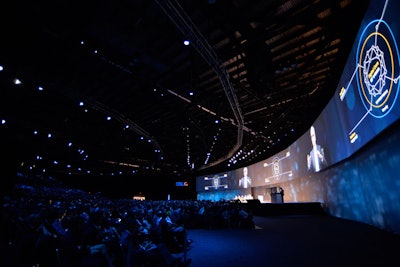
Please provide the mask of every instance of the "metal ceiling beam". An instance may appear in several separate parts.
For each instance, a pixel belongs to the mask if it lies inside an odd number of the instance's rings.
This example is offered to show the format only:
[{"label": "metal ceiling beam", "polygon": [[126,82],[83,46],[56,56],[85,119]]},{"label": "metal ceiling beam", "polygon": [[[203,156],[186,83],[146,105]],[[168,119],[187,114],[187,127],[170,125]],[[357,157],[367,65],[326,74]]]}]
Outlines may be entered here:
[{"label": "metal ceiling beam", "polygon": [[221,62],[213,49],[199,30],[177,1],[161,0],[162,1],[156,0],[155,1],[176,26],[183,35],[189,38],[193,46],[210,66],[218,76],[230,104],[236,120],[237,122],[237,140],[235,146],[230,150],[228,154],[212,162],[200,167],[199,170],[208,168],[216,165],[232,157],[242,145],[244,122],[243,116],[240,108],[239,103],[231,83],[229,75],[222,62]]}]

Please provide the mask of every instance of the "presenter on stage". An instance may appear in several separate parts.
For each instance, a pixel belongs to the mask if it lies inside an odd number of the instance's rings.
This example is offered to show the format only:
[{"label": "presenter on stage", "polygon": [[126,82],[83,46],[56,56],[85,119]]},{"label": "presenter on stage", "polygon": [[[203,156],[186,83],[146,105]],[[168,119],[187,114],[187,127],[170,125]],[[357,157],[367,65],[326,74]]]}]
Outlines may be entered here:
[{"label": "presenter on stage", "polygon": [[220,183],[219,178],[216,174],[213,178],[213,185],[214,189],[218,189],[220,187]]},{"label": "presenter on stage", "polygon": [[239,187],[246,188],[250,187],[251,185],[251,179],[248,175],[248,169],[249,168],[245,167],[243,169],[243,177],[239,179]]},{"label": "presenter on stage", "polygon": [[324,149],[318,144],[317,143],[315,130],[314,126],[311,126],[310,130],[310,134],[312,145],[312,149],[308,155],[307,156],[307,164],[308,170],[313,170],[311,171],[317,172],[321,170],[322,168],[326,166],[327,162],[324,155]]}]

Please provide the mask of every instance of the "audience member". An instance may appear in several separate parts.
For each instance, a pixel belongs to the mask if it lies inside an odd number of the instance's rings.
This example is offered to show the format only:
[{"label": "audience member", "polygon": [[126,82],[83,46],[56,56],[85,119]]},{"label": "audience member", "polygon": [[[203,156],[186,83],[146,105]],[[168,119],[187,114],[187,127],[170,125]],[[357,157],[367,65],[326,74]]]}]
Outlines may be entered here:
[{"label": "audience member", "polygon": [[83,266],[118,267],[145,266],[159,266],[178,267],[190,265],[191,260],[185,257],[193,241],[187,238],[187,229],[202,228],[206,229],[227,227],[234,228],[252,228],[252,213],[238,202],[220,201],[216,202],[206,201],[173,200],[143,201],[124,199],[109,199],[74,189],[67,189],[52,182],[45,183],[45,177],[30,177],[19,174],[17,182],[4,198],[2,213],[1,229],[2,237],[0,250],[7,253],[0,260],[8,266],[77,267]]}]

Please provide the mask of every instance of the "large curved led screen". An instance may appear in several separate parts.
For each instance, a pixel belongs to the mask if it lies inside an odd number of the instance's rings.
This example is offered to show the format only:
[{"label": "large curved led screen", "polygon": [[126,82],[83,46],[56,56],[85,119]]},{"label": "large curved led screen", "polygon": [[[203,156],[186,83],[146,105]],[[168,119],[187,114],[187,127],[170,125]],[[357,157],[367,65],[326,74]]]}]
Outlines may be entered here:
[{"label": "large curved led screen", "polygon": [[399,89],[400,67],[400,57],[398,45],[400,38],[400,22],[398,18],[400,10],[400,1],[382,1],[372,0],[361,24],[350,54],[344,68],[334,96],[307,132],[285,150],[261,162],[236,170],[223,173],[197,177],[196,184],[196,191],[227,190],[267,185],[294,179],[305,176],[313,172],[318,172],[350,156],[365,145],[386,128],[399,119],[400,114]]}]

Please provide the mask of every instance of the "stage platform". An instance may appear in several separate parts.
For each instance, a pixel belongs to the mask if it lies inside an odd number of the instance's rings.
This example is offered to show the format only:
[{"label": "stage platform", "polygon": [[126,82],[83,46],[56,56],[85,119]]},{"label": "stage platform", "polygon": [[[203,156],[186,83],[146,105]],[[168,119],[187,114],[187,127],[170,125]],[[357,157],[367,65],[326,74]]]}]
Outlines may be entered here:
[{"label": "stage platform", "polygon": [[277,203],[262,203],[257,200],[251,200],[244,204],[248,206],[252,211],[254,216],[265,216],[288,215],[325,215],[325,211],[324,211],[320,202],[299,202]]}]

